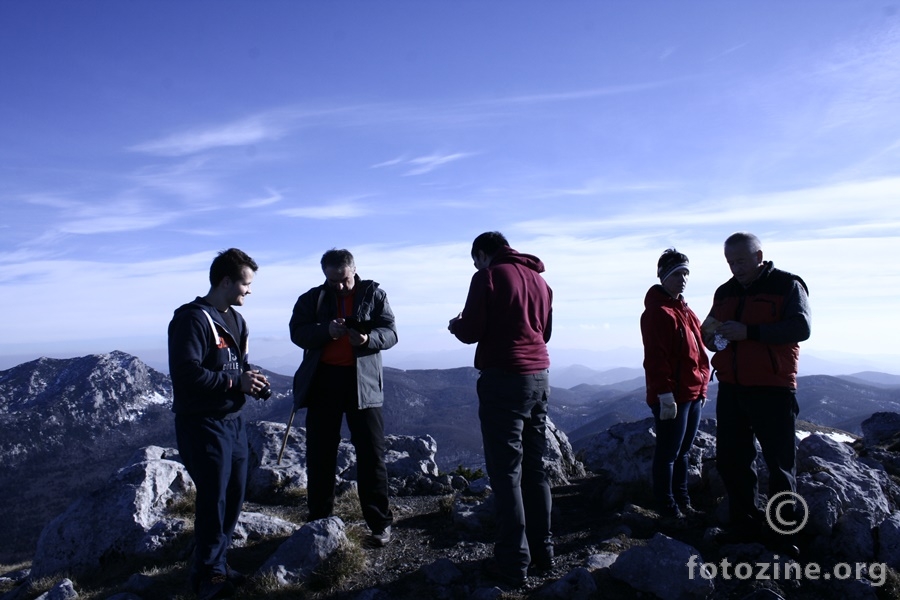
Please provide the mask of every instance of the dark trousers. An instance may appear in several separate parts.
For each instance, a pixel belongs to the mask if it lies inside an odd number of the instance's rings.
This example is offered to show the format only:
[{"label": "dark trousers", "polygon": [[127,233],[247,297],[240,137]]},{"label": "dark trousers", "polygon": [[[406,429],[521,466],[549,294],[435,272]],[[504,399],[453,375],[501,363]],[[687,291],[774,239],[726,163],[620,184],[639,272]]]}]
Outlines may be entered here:
[{"label": "dark trousers", "polygon": [[497,533],[494,553],[499,567],[513,577],[525,576],[530,562],[546,560],[554,555],[551,534],[551,494],[542,459],[546,448],[546,421],[549,392],[548,371],[524,375],[493,369],[484,369],[478,381],[479,410],[486,466],[493,490],[497,523]]},{"label": "dark trousers", "polygon": [[669,420],[660,420],[660,405],[651,406],[655,419],[656,443],[652,467],[652,474],[654,497],[660,508],[672,510],[679,506],[684,507],[691,504],[688,492],[687,474],[690,450],[699,427],[701,416],[701,405],[699,401],[678,404],[676,418]]},{"label": "dark trousers", "polygon": [[731,524],[737,526],[752,525],[763,516],[758,501],[758,480],[755,465],[757,454],[754,437],[758,440],[769,472],[769,498],[779,492],[796,492],[796,465],[795,421],[799,411],[795,390],[783,387],[749,386],[720,383],[717,399],[717,467],[725,485],[728,496]]},{"label": "dark trousers", "polygon": [[362,512],[366,523],[373,532],[379,532],[392,523],[393,517],[389,504],[387,469],[384,462],[385,446],[383,417],[381,407],[360,409],[358,405],[356,367],[342,367],[320,364],[311,386],[306,420],[307,440],[308,507],[310,521],[331,516],[334,506],[338,447],[340,442],[342,421],[345,414],[357,460],[357,486]]},{"label": "dark trousers", "polygon": [[248,468],[249,446],[243,416],[222,419],[194,416],[176,415],[175,422],[177,444],[181,458],[196,487],[195,522],[195,560],[192,577],[199,578],[226,573],[226,556],[241,510],[245,493]]}]

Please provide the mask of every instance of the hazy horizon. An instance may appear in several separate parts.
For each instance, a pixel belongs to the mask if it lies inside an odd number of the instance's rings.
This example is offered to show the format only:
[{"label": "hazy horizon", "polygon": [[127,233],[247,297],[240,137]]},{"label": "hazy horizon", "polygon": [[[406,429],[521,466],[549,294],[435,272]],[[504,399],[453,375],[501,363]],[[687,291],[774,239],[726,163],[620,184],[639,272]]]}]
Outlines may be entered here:
[{"label": "hazy horizon", "polygon": [[[818,355],[801,351],[799,376],[816,375],[849,375],[869,371],[883,373],[900,377],[900,357],[842,353],[837,352]],[[592,351],[557,349],[551,348],[551,373],[576,367],[583,367],[597,373],[621,369],[633,369],[642,373],[642,348],[621,348],[608,351]],[[388,351],[383,354],[385,367],[408,370],[448,369],[472,366],[474,346],[437,353],[408,353]],[[268,370],[284,375],[291,376],[300,362],[301,355],[299,351],[295,353],[261,357],[253,362]],[[62,359],[77,358],[84,355],[60,355],[39,354],[24,356],[0,355],[0,372],[42,357]],[[168,373],[165,348],[160,348],[155,351],[129,352],[154,369]],[[88,354],[103,354],[122,349],[114,348],[103,352],[94,352]]]},{"label": "hazy horizon", "polygon": [[748,230],[761,236],[765,258],[803,278],[810,288],[813,336],[800,347],[812,357],[841,353],[896,357],[900,230],[900,14],[875,1],[717,3],[710,0],[679,2],[433,2],[323,3],[196,0],[185,2],[0,2],[0,64],[7,93],[0,97],[1,135],[0,310],[5,318],[3,353],[8,356],[76,356],[119,349],[139,356],[165,348],[166,328],[175,308],[208,291],[208,266],[218,250],[240,246],[261,265],[242,313],[250,323],[253,358],[290,356],[287,325],[296,296],[324,280],[317,261],[326,249],[343,246],[355,253],[359,274],[382,284],[397,317],[399,344],[385,359],[450,355],[464,349],[445,327],[462,307],[473,270],[469,247],[477,233],[500,229],[516,249],[542,258],[554,296],[553,352],[586,354],[640,348],[639,319],[660,252],[672,246],[691,257],[686,299],[702,319],[717,287],[730,277],[721,244],[733,231]]}]

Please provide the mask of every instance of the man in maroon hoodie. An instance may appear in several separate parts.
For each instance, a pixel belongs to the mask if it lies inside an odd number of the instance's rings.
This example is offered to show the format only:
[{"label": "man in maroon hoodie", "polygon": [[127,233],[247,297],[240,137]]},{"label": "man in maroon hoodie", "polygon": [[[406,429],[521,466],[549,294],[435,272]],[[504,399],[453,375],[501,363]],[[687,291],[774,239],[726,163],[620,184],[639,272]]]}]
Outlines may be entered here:
[{"label": "man in maroon hoodie", "polygon": [[543,464],[549,383],[549,356],[546,345],[551,335],[552,309],[552,291],[541,276],[545,266],[538,258],[514,251],[500,232],[485,232],[474,240],[471,253],[477,272],[472,278],[464,310],[450,321],[448,330],[466,344],[477,343],[474,366],[481,371],[477,387],[486,466],[493,490],[497,520],[497,535],[490,575],[516,588],[525,583],[529,566],[542,572],[553,567],[553,548],[550,529],[551,495]]}]

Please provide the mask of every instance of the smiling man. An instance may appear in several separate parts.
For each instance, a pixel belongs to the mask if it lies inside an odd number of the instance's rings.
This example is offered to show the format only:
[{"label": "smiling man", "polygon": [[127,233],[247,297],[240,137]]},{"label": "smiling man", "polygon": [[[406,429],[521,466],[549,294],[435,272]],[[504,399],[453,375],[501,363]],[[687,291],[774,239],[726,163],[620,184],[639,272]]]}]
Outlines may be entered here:
[{"label": "smiling man", "polygon": [[191,586],[201,600],[229,597],[245,578],[226,564],[226,554],[241,511],[246,486],[249,447],[241,410],[248,394],[258,397],[268,383],[265,376],[251,368],[248,356],[248,328],[243,318],[233,307],[243,305],[258,267],[251,257],[240,250],[234,248],[221,252],[213,261],[209,271],[210,289],[206,295],[176,309],[168,329],[169,368],[172,382],[177,444],[181,458],[196,486],[194,563],[190,575]]},{"label": "smiling man", "polygon": [[759,505],[754,436],[759,441],[769,472],[769,499],[781,492],[795,492],[795,420],[799,411],[796,394],[800,342],[810,338],[811,321],[807,286],[800,277],[775,268],[771,261],[764,261],[760,239],[751,233],[735,233],[724,242],[724,253],[733,277],[716,290],[712,308],[703,327],[704,344],[715,353],[711,363],[719,380],[717,403],[717,466],[726,488],[729,505],[730,528],[720,539],[724,542],[762,541],[795,550],[787,540],[777,538],[767,526],[765,517]]},{"label": "smiling man", "polygon": [[390,541],[393,516],[389,506],[387,471],[384,461],[385,447],[382,407],[384,398],[381,351],[393,347],[398,340],[394,319],[386,294],[375,281],[361,280],[357,274],[353,256],[348,250],[331,249],[320,260],[326,282],[309,290],[299,297],[294,307],[290,323],[291,340],[304,350],[304,357],[295,375],[293,388],[295,408],[306,408],[308,493],[309,521],[325,518],[332,514],[334,507],[336,467],[341,425],[345,414],[357,458],[357,484],[362,513],[371,533],[368,543],[382,547]]}]

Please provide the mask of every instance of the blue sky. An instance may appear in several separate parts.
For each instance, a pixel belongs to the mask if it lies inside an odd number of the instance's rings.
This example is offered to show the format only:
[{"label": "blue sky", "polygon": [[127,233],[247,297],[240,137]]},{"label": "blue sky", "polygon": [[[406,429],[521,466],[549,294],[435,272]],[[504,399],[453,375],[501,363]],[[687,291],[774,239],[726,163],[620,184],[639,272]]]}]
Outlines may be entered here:
[{"label": "blue sky", "polygon": [[281,365],[300,360],[286,326],[295,297],[322,280],[317,259],[332,246],[353,250],[361,276],[378,280],[386,290],[398,319],[400,344],[384,358],[397,366],[469,365],[472,353],[446,332],[447,321],[461,309],[473,269],[468,253],[472,237],[485,230],[504,231],[514,248],[541,256],[555,294],[554,362],[602,366],[640,366],[639,316],[661,250],[673,245],[691,257],[692,273],[685,297],[700,316],[707,314],[715,287],[730,277],[720,244],[732,231],[749,230],[761,237],[766,258],[804,278],[812,291],[813,333],[802,353],[817,356],[864,355],[884,371],[897,363],[900,225],[900,7],[865,1],[753,2],[195,2],[37,2],[0,2],[0,203],[0,309],[5,318],[0,369],[37,356],[65,357],[122,349],[157,365],[164,361],[166,326],[175,307],[207,291],[207,266],[218,250],[240,246],[261,264],[243,313],[251,325],[255,359]]}]

